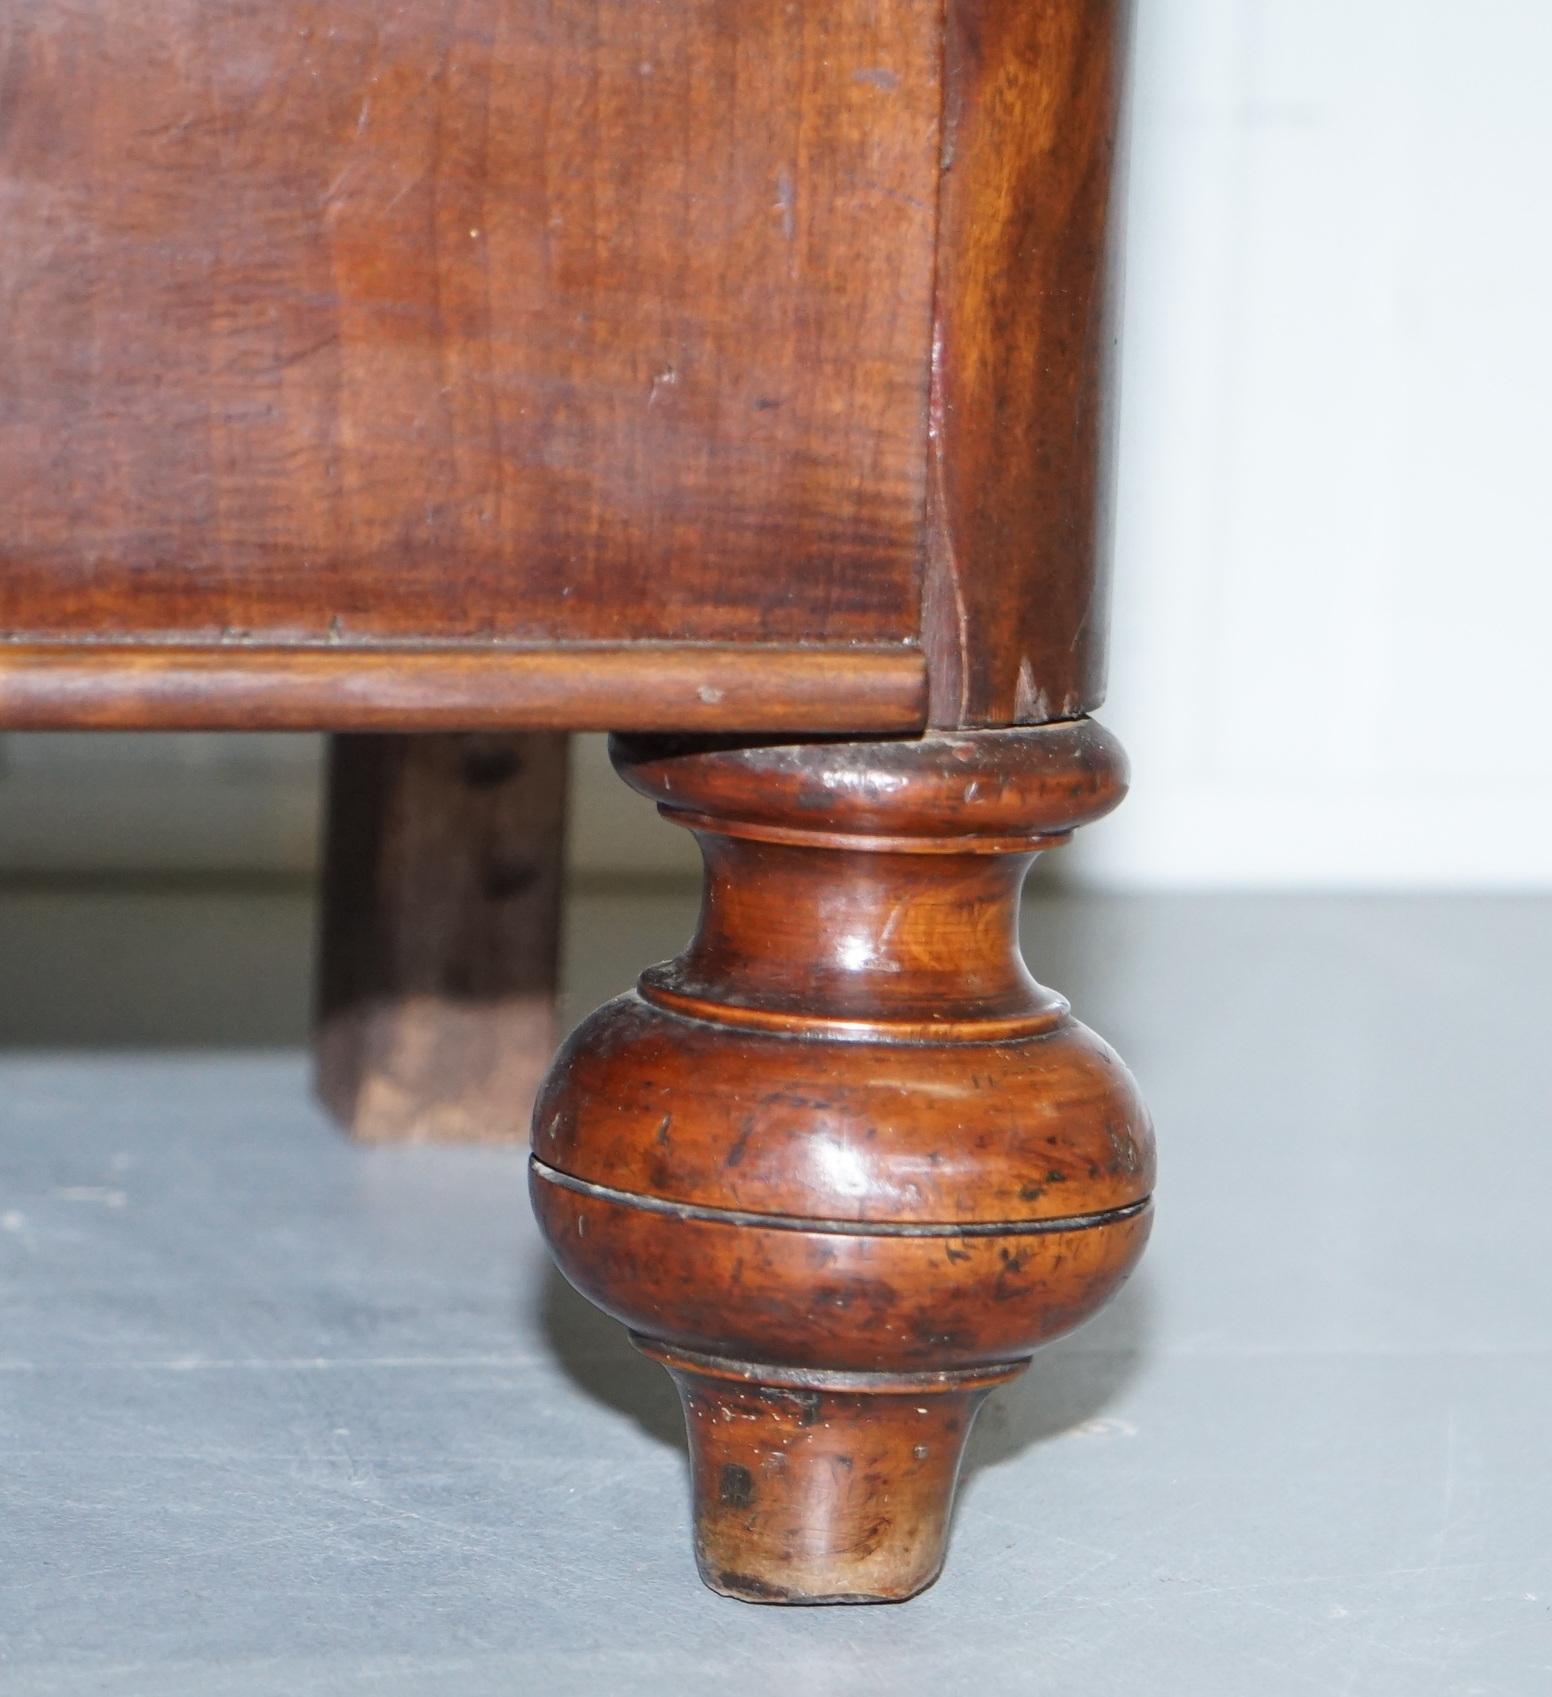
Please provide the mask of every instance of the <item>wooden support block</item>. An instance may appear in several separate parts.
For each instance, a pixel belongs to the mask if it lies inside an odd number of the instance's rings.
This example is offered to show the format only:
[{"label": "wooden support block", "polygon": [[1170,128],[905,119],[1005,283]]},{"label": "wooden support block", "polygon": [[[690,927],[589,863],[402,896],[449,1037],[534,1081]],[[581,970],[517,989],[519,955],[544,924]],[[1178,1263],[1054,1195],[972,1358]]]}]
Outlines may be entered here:
[{"label": "wooden support block", "polygon": [[559,733],[513,735],[336,736],[329,759],[315,1078],[320,1098],[355,1137],[377,1141],[515,1141],[527,1136],[532,1100],[555,1047],[554,1007],[562,891],[567,738]]}]

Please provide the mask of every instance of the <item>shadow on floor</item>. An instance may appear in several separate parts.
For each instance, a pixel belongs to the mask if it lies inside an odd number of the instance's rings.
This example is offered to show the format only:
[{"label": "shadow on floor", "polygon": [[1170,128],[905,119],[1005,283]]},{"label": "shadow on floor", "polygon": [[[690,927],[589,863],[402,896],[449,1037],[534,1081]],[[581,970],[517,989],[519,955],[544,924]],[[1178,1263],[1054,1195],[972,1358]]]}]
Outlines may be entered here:
[{"label": "shadow on floor", "polygon": [[676,1390],[666,1370],[639,1353],[630,1342],[625,1328],[579,1295],[553,1266],[547,1264],[537,1302],[541,1330],[558,1362],[578,1388],[602,1405],[632,1417],[650,1436],[687,1454],[684,1420]]},{"label": "shadow on floor", "polygon": [[1037,1352],[1028,1373],[990,1395],[973,1431],[966,1455],[965,1480],[1017,1457],[1032,1446],[1101,1420],[1147,1367],[1153,1330],[1153,1287],[1145,1265],[1110,1306],[1080,1331]]},{"label": "shadow on floor", "polygon": [[[0,886],[0,1048],[267,1047],[301,1045],[308,1035],[316,893],[306,880],[153,880],[62,883],[14,881]],[[997,1465],[1046,1438],[1098,1417],[1136,1371],[1145,1353],[1148,1313],[1147,1285],[1134,1282],[1120,1300],[1074,1339],[1041,1353],[1031,1373],[989,1399],[969,1448],[967,1476]],[[601,1315],[548,1266],[536,1298],[544,1334],[570,1377],[595,1400],[631,1416],[658,1440],[684,1450],[683,1424],[676,1394],[665,1371],[636,1353],[621,1326]],[[583,1010],[628,982],[633,963],[673,953],[691,927],[697,898],[691,885],[588,893],[577,902],[567,957],[573,998]],[[1035,879],[1024,913],[1025,950],[1039,975],[1064,990],[1101,1029],[1118,977],[1130,970],[1123,931],[1095,946],[1096,902],[1068,899],[1057,878]],[[629,938],[629,961],[621,959],[620,937]]]}]

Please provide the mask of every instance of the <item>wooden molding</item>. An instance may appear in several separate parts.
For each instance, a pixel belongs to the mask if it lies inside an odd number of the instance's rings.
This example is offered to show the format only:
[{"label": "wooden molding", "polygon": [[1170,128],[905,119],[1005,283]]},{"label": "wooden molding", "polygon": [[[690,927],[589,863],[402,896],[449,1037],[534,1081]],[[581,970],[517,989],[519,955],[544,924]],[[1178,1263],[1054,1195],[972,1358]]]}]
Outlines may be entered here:
[{"label": "wooden molding", "polygon": [[356,731],[568,729],[714,731],[909,732],[925,723],[925,666],[921,651],[903,644],[885,647],[580,644],[535,648],[160,645],[0,643],[0,730],[106,729]]}]

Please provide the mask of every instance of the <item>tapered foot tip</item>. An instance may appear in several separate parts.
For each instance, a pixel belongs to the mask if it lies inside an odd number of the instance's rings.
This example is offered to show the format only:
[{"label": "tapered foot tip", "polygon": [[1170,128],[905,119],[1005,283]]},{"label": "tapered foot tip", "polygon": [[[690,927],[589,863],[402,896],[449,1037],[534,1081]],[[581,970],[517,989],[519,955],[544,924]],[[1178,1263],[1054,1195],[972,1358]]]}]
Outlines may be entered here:
[{"label": "tapered foot tip", "polygon": [[719,1594],[754,1604],[795,1606],[903,1602],[929,1587],[942,1570],[957,1474],[975,1412],[990,1385],[1011,1376],[1012,1366],[956,1374],[902,1375],[808,1372],[696,1357],[637,1340],[672,1371],[685,1405],[692,1461],[696,1559],[705,1584]]}]

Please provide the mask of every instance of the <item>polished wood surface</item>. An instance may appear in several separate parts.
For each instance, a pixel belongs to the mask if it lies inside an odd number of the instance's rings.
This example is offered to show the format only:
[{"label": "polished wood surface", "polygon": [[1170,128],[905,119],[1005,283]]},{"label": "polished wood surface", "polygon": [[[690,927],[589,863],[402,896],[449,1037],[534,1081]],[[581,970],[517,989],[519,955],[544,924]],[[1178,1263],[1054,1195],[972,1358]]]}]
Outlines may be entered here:
[{"label": "polished wood surface", "polygon": [[[778,0],[602,0],[361,3],[21,0],[1,17],[4,361],[0,361],[0,482],[8,496],[0,586],[0,724],[443,729],[565,727],[861,731],[1055,721],[1090,710],[1103,692],[1117,228],[1117,139],[1128,20],[1127,0],[894,0],[801,7]],[[782,650],[819,655],[790,711],[775,669]],[[729,683],[708,645],[757,657],[747,687]],[[930,707],[907,671],[930,672]]]},{"label": "polished wood surface", "polygon": [[[689,1432],[698,1560],[717,1589],[746,1601],[859,1603],[923,1589],[941,1567],[964,1443],[987,1392],[1014,1375],[1009,1369],[932,1374],[927,1386],[905,1375],[897,1380],[761,1368],[753,1375],[740,1364],[643,1343],[644,1350],[667,1367],[679,1389]],[[785,1489],[771,1490],[772,1474],[779,1471]],[[838,1567],[835,1551],[848,1552],[844,1567]]]},{"label": "polished wood surface", "polygon": [[509,1141],[526,1136],[535,1092],[553,1056],[564,859],[568,740],[558,733],[525,735],[336,737],[329,758],[315,1056],[318,1094],[352,1135],[367,1141]]},{"label": "polished wood surface", "polygon": [[0,643],[0,727],[22,730],[97,729],[360,731],[501,731],[515,728],[729,730],[756,726],[794,732],[833,731],[838,720],[863,731],[896,732],[919,728],[925,714],[926,672],[920,652],[903,646],[828,651],[823,647],[619,644],[532,649],[404,646],[357,649],[331,646],[51,644]]},{"label": "polished wood surface", "polygon": [[949,726],[1044,722],[1091,711],[1104,697],[1121,184],[1117,161],[1131,0],[947,0],[937,321],[935,330],[926,632],[933,673],[932,723]]},{"label": "polished wood surface", "polygon": [[[543,1227],[567,1277],[669,1361],[688,1402],[701,1571],[712,1588],[760,1602],[900,1598],[928,1583],[940,1565],[953,1482],[977,1392],[1093,1312],[1124,1280],[1146,1241],[1154,1173],[1151,1126],[1125,1067],[1023,964],[1017,944],[1018,893],[1033,856],[1116,804],[1126,788],[1121,751],[1097,725],[1082,721],[1023,730],[948,734],[892,743],[615,741],[621,774],[700,840],[706,871],[702,919],[688,948],[586,1022],[565,1044],[535,1111],[533,1193]],[[822,1414],[822,1436],[793,1413],[805,1397]]]},{"label": "polished wood surface", "polygon": [[504,640],[894,641],[915,635],[932,290],[940,0],[792,6],[788,0],[404,0],[391,6],[356,0],[13,0],[0,11],[0,191],[6,355],[0,363],[0,632],[170,639]]}]

